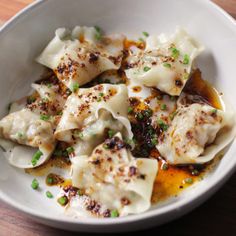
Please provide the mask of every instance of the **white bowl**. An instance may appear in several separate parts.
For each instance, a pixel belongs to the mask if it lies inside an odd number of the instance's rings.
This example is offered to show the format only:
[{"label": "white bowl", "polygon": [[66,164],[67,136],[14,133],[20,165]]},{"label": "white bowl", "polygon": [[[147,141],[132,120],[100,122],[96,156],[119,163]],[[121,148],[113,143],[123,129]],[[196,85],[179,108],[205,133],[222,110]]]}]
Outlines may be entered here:
[{"label": "white bowl", "polygon": [[[222,10],[211,2],[204,0],[181,0],[177,1],[169,0],[98,0],[66,0],[48,0],[37,2],[24,10],[3,27],[0,32],[0,79],[1,83],[0,90],[0,114],[1,118],[6,112],[6,107],[9,102],[24,95],[29,90],[31,82],[37,80],[43,68],[35,63],[34,59],[53,36],[55,29],[62,26],[71,27],[78,25],[85,25],[89,26],[98,25],[108,32],[122,32],[129,36],[138,38],[144,30],[152,34],[158,34],[162,32],[172,33],[177,25],[182,26],[206,46],[206,51],[198,58],[198,65],[203,73],[203,77],[211,82],[226,95],[231,104],[236,108],[235,76],[236,48],[236,25],[234,20]],[[219,164],[207,178],[185,191],[178,197],[155,207],[144,213],[116,219],[74,219],[64,216],[61,207],[45,197],[43,184],[41,192],[33,191],[30,186],[33,177],[26,174],[22,171],[9,166],[1,153],[0,157],[0,199],[20,210],[31,215],[36,221],[59,228],[79,231],[108,232],[126,231],[144,228],[154,225],[159,225],[178,217],[193,209],[212,195],[229,177],[234,172],[236,165],[236,142],[234,141]]]}]

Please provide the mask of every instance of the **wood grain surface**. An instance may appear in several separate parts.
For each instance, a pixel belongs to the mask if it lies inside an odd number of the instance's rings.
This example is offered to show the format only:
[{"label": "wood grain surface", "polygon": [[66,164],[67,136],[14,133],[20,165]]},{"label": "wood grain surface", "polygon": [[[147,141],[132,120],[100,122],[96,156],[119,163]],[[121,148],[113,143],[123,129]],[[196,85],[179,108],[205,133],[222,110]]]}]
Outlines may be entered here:
[{"label": "wood grain surface", "polygon": [[[217,236],[219,235],[236,236],[236,174],[234,174],[228,182],[209,200],[195,210],[185,216],[165,225],[148,230],[142,232],[145,234],[154,233],[157,235],[190,235],[197,236],[212,235]],[[28,216],[0,202],[0,236],[22,236],[20,235],[29,236],[46,236],[71,235],[85,235],[82,233],[73,233],[55,229],[36,223]],[[34,0],[0,0],[0,23],[3,23],[9,19],[21,9],[33,1]],[[213,0],[219,5],[227,11],[231,15],[236,18],[236,0]]]}]

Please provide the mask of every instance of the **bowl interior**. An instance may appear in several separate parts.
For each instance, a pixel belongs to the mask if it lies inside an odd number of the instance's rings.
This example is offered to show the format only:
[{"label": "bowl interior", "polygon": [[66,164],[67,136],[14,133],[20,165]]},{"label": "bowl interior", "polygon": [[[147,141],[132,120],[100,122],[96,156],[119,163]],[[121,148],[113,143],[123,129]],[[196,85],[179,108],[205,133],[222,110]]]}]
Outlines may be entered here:
[{"label": "bowl interior", "polygon": [[[0,116],[6,115],[6,106],[12,101],[25,95],[30,89],[30,84],[38,78],[42,72],[42,67],[36,64],[34,60],[54,34],[55,29],[59,27],[72,27],[78,25],[94,26],[98,25],[108,33],[117,32],[123,33],[132,38],[139,38],[144,30],[154,35],[164,32],[172,33],[177,25],[182,26],[205,46],[206,50],[197,60],[197,65],[201,69],[204,78],[214,84],[225,96],[236,109],[235,75],[236,47],[235,48],[236,33],[235,22],[218,9],[211,2],[200,0],[191,1],[185,0],[174,1],[170,0],[128,0],[108,0],[95,1],[91,0],[70,0],[66,1],[60,0],[40,1],[14,20],[0,32],[0,72],[0,79],[1,83],[0,90]],[[66,220],[62,213],[62,208],[45,197],[46,186],[42,184],[40,193],[33,191],[30,186],[33,177],[8,165],[0,153],[0,197],[20,208],[32,214],[37,214],[43,217]],[[236,152],[236,146],[234,141],[223,159],[210,175],[200,183],[189,189],[179,197],[170,200],[168,205],[164,204],[153,207],[150,212],[139,215],[126,217],[134,220],[149,216],[165,214],[169,212],[177,212],[176,207],[182,207],[199,196],[211,189],[223,180],[232,170],[236,165],[236,160],[234,156]],[[90,223],[96,223],[96,220],[88,221]]]}]

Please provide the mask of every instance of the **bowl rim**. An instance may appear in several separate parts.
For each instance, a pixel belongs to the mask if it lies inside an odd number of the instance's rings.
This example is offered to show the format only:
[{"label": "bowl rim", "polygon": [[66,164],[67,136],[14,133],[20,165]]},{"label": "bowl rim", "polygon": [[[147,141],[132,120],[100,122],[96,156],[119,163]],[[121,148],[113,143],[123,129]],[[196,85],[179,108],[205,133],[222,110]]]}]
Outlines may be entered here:
[{"label": "bowl rim", "polygon": [[[170,213],[170,212],[182,210],[185,208],[189,208],[187,210],[183,211],[182,215],[186,213],[194,208],[213,194],[229,179],[236,169],[236,161],[232,165],[228,165],[224,172],[221,172],[218,176],[211,180],[207,186],[203,186],[195,195],[191,195],[186,199],[182,199],[175,203],[170,204],[157,209],[151,209],[145,212],[135,215],[130,215],[125,217],[115,218],[105,218],[101,219],[95,218],[59,218],[48,216],[40,212],[37,212],[34,210],[9,198],[1,189],[0,191],[0,200],[20,211],[35,217],[39,219],[53,221],[59,223],[67,223],[75,225],[85,225],[104,226],[108,226],[120,224],[124,224],[146,220],[153,218],[157,216],[163,216]],[[50,0],[37,0],[20,11],[13,17],[8,21],[1,26],[0,31],[0,37],[9,29],[16,24],[18,20],[25,16],[25,14],[29,14],[35,9],[39,7],[43,4],[46,4]],[[224,10],[213,2],[209,0],[208,1],[202,0],[194,0],[205,7],[216,12],[224,18],[229,24],[233,24],[234,28],[234,32],[236,33],[236,20],[231,16]],[[229,149],[234,152],[230,155],[236,155],[236,144],[234,147]],[[193,202],[197,202],[197,203],[193,205]],[[208,192],[208,195],[205,193]]]}]

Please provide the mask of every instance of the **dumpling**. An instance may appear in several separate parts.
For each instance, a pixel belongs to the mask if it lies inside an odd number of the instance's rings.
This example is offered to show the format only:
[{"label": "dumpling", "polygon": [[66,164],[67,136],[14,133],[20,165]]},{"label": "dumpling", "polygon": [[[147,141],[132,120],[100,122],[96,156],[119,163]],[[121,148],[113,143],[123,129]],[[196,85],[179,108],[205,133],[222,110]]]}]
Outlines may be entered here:
[{"label": "dumpling", "polygon": [[36,100],[35,101],[29,104],[27,104],[27,108],[28,108],[35,113],[41,114],[45,114],[54,116],[60,114],[62,111],[68,95],[63,94],[63,93],[60,89],[59,85],[54,85],[48,86],[44,84],[38,84],[32,83],[32,88],[38,93],[38,97],[34,99]]},{"label": "dumpling", "polygon": [[[120,216],[134,213],[139,213],[145,211],[150,207],[153,185],[157,172],[158,165],[157,160],[144,158],[134,158],[123,141],[120,132],[112,138],[107,140],[99,146],[95,148],[91,156],[79,156],[72,158],[72,185],[84,191],[85,196],[98,203],[101,209],[95,214],[102,215],[105,213],[100,210],[102,209],[111,210],[117,210]],[[71,206],[69,206],[69,211]]]},{"label": "dumpling", "polygon": [[10,163],[15,166],[21,168],[30,168],[38,166],[45,162],[50,156],[54,149],[55,145],[55,140],[53,134],[53,128],[50,122],[45,121],[39,118],[41,117],[27,109],[23,109],[12,113],[3,118],[0,122],[0,134],[1,138],[12,141],[19,144],[11,145],[3,145],[4,150],[5,148],[6,153],[5,153]]},{"label": "dumpling", "polygon": [[59,80],[63,82],[66,86],[72,90],[74,86],[85,84],[93,79],[98,75],[105,71],[113,69],[118,69],[120,66],[123,53],[123,46],[124,36],[120,35],[112,35],[108,37],[98,37],[98,31],[93,27],[82,27],[76,26],[72,32],[63,28],[57,29],[53,40],[48,45],[37,59],[38,62],[54,70]]},{"label": "dumpling", "polygon": [[219,151],[220,151],[232,141],[236,134],[235,121],[235,114],[232,112],[218,110],[206,104],[193,103],[193,104],[186,106],[181,106],[178,110],[169,128],[160,139],[157,148],[160,153],[169,163],[173,164],[204,163],[212,160]]},{"label": "dumpling", "polygon": [[80,155],[85,154],[91,154],[92,149],[100,142],[102,141],[103,135],[106,128],[122,132],[127,138],[132,138],[131,126],[127,117],[128,105],[128,100],[127,89],[125,85],[100,84],[91,88],[83,88],[79,89],[78,93],[74,93],[69,96],[64,109],[63,114],[56,130],[55,135],[56,139],[70,143],[73,143],[76,154]]},{"label": "dumpling", "polygon": [[136,48],[132,51],[131,47],[131,55],[128,59],[129,68],[125,71],[126,75],[129,79],[137,81],[148,87],[155,87],[164,92],[171,95],[179,96],[189,77],[194,59],[198,56],[203,49],[204,48],[200,45],[186,33],[183,29],[177,28],[175,34],[169,37],[163,34],[158,37],[151,36],[147,38],[145,51],[143,51]]}]

